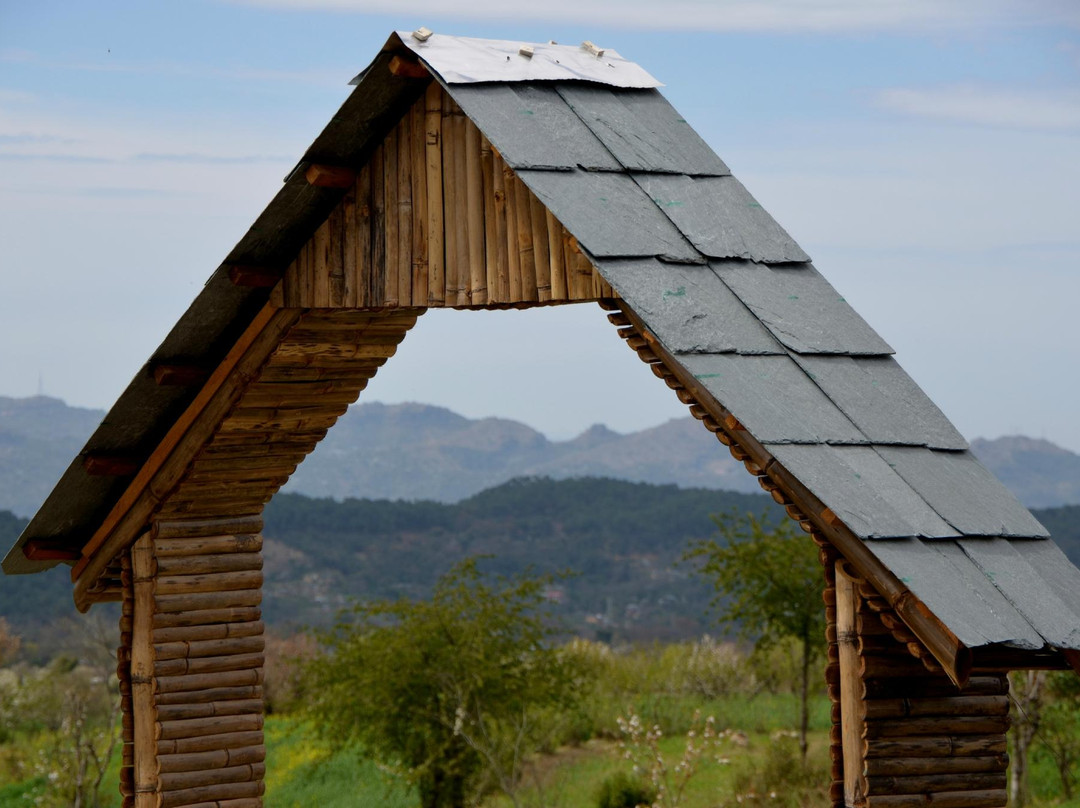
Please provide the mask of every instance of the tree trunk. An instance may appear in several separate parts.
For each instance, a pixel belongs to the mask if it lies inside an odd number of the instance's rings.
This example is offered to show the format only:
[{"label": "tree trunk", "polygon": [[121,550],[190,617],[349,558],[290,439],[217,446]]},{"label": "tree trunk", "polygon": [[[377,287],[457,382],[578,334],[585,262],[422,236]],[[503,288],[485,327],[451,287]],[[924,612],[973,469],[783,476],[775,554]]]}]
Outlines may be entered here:
[{"label": "tree trunk", "polygon": [[810,638],[804,634],[802,638],[802,654],[801,677],[799,746],[802,762],[805,766],[808,747],[807,741],[809,720],[808,713],[808,702],[809,676],[811,649]]},{"label": "tree trunk", "polygon": [[1011,758],[1011,775],[1009,785],[1009,803],[1012,808],[1023,808],[1028,799],[1028,760],[1030,745],[1038,729],[1041,717],[1041,696],[1046,677],[1045,672],[1039,671],[1014,672],[1012,679],[1017,716],[1013,723],[1013,748]]},{"label": "tree trunk", "polygon": [[464,779],[458,776],[439,768],[435,768],[420,779],[418,786],[421,808],[466,808]]}]

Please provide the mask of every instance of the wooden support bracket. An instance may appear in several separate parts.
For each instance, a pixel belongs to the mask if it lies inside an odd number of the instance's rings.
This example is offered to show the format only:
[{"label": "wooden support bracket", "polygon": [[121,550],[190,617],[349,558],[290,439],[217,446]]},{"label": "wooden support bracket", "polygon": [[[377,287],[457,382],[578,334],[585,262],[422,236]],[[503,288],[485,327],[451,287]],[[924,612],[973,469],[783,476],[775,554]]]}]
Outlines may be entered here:
[{"label": "wooden support bracket", "polygon": [[200,386],[207,380],[210,374],[206,367],[189,364],[160,364],[153,367],[151,372],[155,382],[160,386]]},{"label": "wooden support bracket", "polygon": [[129,476],[136,473],[141,464],[140,459],[131,455],[96,453],[89,453],[83,456],[82,462],[84,470],[91,476]]},{"label": "wooden support bracket", "polygon": [[81,558],[81,549],[66,540],[55,540],[31,539],[23,545],[22,550],[25,557],[31,561],[76,561]]},{"label": "wooden support bracket", "polygon": [[228,270],[230,280],[235,286],[251,288],[270,288],[274,286],[280,281],[284,274],[282,269],[259,266],[243,265],[230,265]]},{"label": "wooden support bracket", "polygon": [[431,74],[419,61],[406,58],[396,54],[390,59],[389,66],[390,73],[395,77],[411,79],[431,79]]},{"label": "wooden support bracket", "polygon": [[347,167],[322,164],[310,164],[306,170],[305,177],[308,183],[314,187],[344,189],[351,187],[356,179],[356,172],[352,169]]}]

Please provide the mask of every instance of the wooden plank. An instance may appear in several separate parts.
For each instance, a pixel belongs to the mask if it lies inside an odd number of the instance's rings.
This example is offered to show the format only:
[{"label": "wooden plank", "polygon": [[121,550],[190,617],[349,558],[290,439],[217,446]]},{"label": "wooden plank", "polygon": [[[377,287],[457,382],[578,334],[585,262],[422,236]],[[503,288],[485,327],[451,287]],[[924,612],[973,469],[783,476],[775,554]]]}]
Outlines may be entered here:
[{"label": "wooden plank", "polygon": [[[263,682],[263,670],[248,668],[221,672],[214,672],[158,677],[157,682],[157,691],[159,695],[198,692],[218,689],[251,686],[261,686]],[[159,753],[167,750],[159,748]],[[184,751],[179,748],[171,751]],[[191,751],[205,751],[192,749]]]},{"label": "wooden plank", "polygon": [[357,182],[346,191],[341,203],[342,217],[341,250],[342,257],[340,303],[335,305],[347,307],[357,307],[357,244],[358,236],[357,205]]},{"label": "wooden plank", "polygon": [[261,730],[218,734],[181,739],[175,739],[159,741],[159,750],[162,755],[184,754],[224,749],[236,749],[263,745],[263,734]]},{"label": "wooden plank", "polygon": [[[345,275],[343,237],[345,225],[344,199],[331,212],[327,220],[327,242],[323,249],[322,259],[327,269],[326,288],[327,307],[339,307],[344,305],[345,291]],[[354,194],[355,183],[351,183],[345,194]],[[315,297],[319,299],[318,289]]]},{"label": "wooden plank", "polygon": [[492,178],[493,194],[495,269],[495,283],[493,287],[489,282],[489,302],[510,303],[510,275],[508,253],[510,246],[508,231],[506,179],[507,167],[498,154],[492,148]]},{"label": "wooden plank", "polygon": [[263,581],[263,574],[260,570],[247,570],[174,575],[158,575],[155,592],[159,595],[207,592],[222,592],[261,588]]},{"label": "wooden plank", "polygon": [[521,180],[514,174],[513,178],[514,186],[515,220],[517,228],[517,244],[521,277],[521,301],[538,301],[538,281],[533,242],[531,206],[529,200],[531,193]]},{"label": "wooden plank", "polygon": [[235,286],[247,288],[271,288],[275,286],[282,280],[284,273],[280,268],[272,267],[234,264],[229,266],[228,272],[230,280]]},{"label": "wooden plank", "polygon": [[355,305],[362,307],[373,305],[371,292],[374,282],[372,278],[374,254],[373,240],[372,167],[369,161],[359,170],[355,186],[356,202],[356,223],[355,260],[356,272],[353,282],[353,288],[350,294],[355,297]]},{"label": "wooden plank", "polygon": [[311,247],[313,256],[312,269],[312,294],[309,301],[305,301],[307,306],[318,307],[330,307],[330,301],[331,245],[330,220],[329,216],[316,230],[311,240]]},{"label": "wooden plank", "polygon": [[235,749],[223,749],[183,754],[163,755],[159,756],[160,772],[167,773],[216,769],[245,764],[265,762],[266,750],[263,744]]},{"label": "wooden plank", "polygon": [[466,199],[468,238],[468,258],[470,277],[469,291],[467,303],[473,305],[482,305],[488,302],[486,256],[486,231],[484,201],[484,174],[481,150],[481,137],[479,129],[467,117],[462,116],[465,133],[464,143],[465,155]]},{"label": "wooden plank", "polygon": [[429,259],[428,212],[426,155],[426,125],[425,100],[422,96],[410,109],[410,142],[409,149],[412,185],[412,222],[411,226],[412,244],[412,305],[428,306]]},{"label": "wooden plank", "polygon": [[1003,772],[1007,770],[1008,756],[1003,753],[989,756],[872,758],[866,760],[866,775],[871,776],[896,775],[904,776],[929,774]]},{"label": "wooden plank", "polygon": [[518,225],[517,216],[518,206],[517,202],[518,182],[516,176],[510,167],[504,164],[503,174],[505,201],[507,240],[508,276],[508,293],[507,302],[517,302],[523,300],[523,285],[520,250],[518,244]]},{"label": "wooden plank", "polygon": [[549,251],[549,237],[547,229],[547,209],[527,188],[531,220],[533,254],[537,286],[537,293],[539,302],[546,302],[552,300],[552,264]]},{"label": "wooden plank", "polygon": [[156,718],[154,700],[154,653],[152,641],[152,625],[155,591],[153,543],[149,535],[144,533],[135,543],[131,551],[131,561],[133,588],[133,615],[130,676],[131,682],[134,792],[136,808],[152,808],[155,804],[155,793],[158,789],[157,772]]},{"label": "wooden plank", "polygon": [[256,533],[244,533],[217,535],[191,536],[176,536],[166,532],[166,525],[157,522],[155,534],[155,554],[159,559],[175,556],[188,556],[217,555],[225,553],[235,553],[248,554],[260,552],[262,548],[262,536]]},{"label": "wooden plank", "polygon": [[494,175],[494,157],[490,142],[480,133],[480,152],[484,237],[484,268],[485,280],[484,284],[486,296],[484,302],[497,302],[497,241],[498,237],[496,225]]},{"label": "wooden plank", "polygon": [[243,622],[189,627],[159,628],[153,629],[153,640],[154,644],[177,642],[193,643],[230,638],[253,637],[262,637],[264,630],[264,625],[262,621],[247,621]]},{"label": "wooden plank", "polygon": [[398,126],[387,135],[381,147],[384,155],[382,178],[382,187],[384,203],[385,238],[385,268],[383,298],[384,305],[394,307],[399,306],[399,291],[398,274],[401,268],[401,259],[400,252],[401,240],[399,231],[401,223],[398,198],[399,148],[398,130],[402,127],[400,121]]},{"label": "wooden plank", "polygon": [[[456,250],[456,258],[453,274],[455,279],[456,299],[453,305],[464,306],[469,304],[471,289],[471,270],[470,263],[472,234],[469,227],[468,188],[466,133],[466,118],[459,108],[451,101],[453,111],[451,128],[452,139],[445,143],[451,150],[454,174],[453,191],[453,225],[455,230]],[[452,303],[448,298],[448,306]]]},{"label": "wooden plank", "polygon": [[865,723],[865,704],[862,697],[857,646],[856,615],[858,611],[858,595],[853,581],[846,573],[842,560],[835,565],[837,610],[836,615],[836,627],[840,672],[840,695],[844,798],[845,804],[850,808],[864,805],[867,787],[863,771],[863,734]]},{"label": "wooden plank", "polygon": [[453,116],[453,104],[449,96],[443,95],[442,100],[442,136],[441,145],[444,231],[445,247],[445,306],[456,306],[459,287],[460,261],[459,239],[468,235],[461,233],[458,223],[458,216],[462,211],[457,199],[459,181],[457,175],[457,132],[454,119],[460,120],[460,116]]},{"label": "wooden plank", "polygon": [[371,161],[371,254],[368,306],[382,306],[387,304],[385,296],[387,285],[386,280],[387,270],[387,221],[385,179],[386,150],[384,141],[375,148]]},{"label": "wooden plank", "polygon": [[425,94],[425,156],[427,193],[428,281],[428,305],[440,306],[445,304],[444,202],[444,186],[442,164],[442,103],[443,89],[435,82],[431,82]]},{"label": "wooden plank", "polygon": [[548,245],[548,257],[550,262],[551,292],[551,299],[558,301],[568,300],[568,283],[562,238],[562,230],[561,225],[551,212],[545,208],[545,216],[547,221]]},{"label": "wooden plank", "polygon": [[308,183],[314,187],[344,189],[355,182],[355,171],[349,167],[315,163],[308,166],[305,172],[305,177]]}]

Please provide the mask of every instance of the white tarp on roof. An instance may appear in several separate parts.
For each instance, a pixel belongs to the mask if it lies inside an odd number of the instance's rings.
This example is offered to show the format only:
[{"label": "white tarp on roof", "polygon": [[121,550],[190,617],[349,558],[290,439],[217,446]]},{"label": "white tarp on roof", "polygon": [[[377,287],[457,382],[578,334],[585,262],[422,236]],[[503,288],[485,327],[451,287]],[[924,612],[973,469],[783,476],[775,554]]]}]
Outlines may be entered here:
[{"label": "white tarp on roof", "polygon": [[[591,50],[579,45],[536,44],[513,41],[467,38],[433,33],[423,42],[409,31],[396,32],[404,45],[413,51],[448,84],[460,83],[581,80],[625,88],[655,88],[663,85],[638,65],[625,59],[613,50]],[[531,49],[532,56],[522,54],[522,48]]]}]

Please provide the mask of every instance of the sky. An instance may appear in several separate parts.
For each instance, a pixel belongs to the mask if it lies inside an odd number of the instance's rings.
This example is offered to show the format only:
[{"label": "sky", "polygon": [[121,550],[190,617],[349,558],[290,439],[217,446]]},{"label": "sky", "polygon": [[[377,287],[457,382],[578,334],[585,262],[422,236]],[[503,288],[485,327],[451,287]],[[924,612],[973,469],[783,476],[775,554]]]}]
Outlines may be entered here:
[{"label": "sky", "polygon": [[[0,395],[23,397],[42,392],[81,407],[109,408],[349,93],[348,81],[369,63],[392,31],[426,26],[439,33],[538,42],[594,42],[638,63],[665,84],[664,93],[760,201],[813,258],[816,266],[897,351],[897,358],[968,438],[1026,433],[1080,452],[1080,4],[1067,0],[560,0],[471,0],[456,7],[445,0],[226,0],[53,2],[0,0]],[[495,415],[520,420],[559,440],[599,423],[627,432],[685,415],[685,409],[620,341],[595,304],[519,312],[428,311],[360,400],[432,402],[471,417]]]}]

